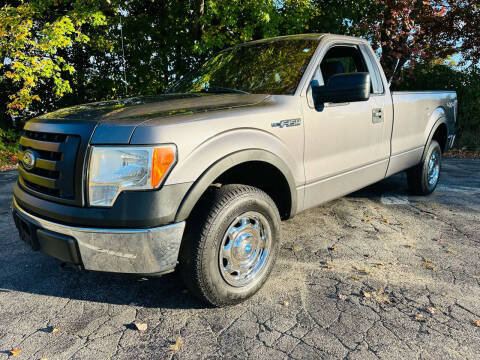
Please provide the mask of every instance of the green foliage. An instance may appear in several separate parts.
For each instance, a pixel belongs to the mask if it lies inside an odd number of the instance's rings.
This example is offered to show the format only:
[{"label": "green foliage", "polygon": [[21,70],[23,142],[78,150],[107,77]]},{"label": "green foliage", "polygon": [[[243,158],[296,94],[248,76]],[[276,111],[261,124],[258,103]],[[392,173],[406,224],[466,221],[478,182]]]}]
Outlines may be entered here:
[{"label": "green foliage", "polygon": [[474,67],[464,70],[457,70],[448,65],[428,64],[417,65],[414,69],[405,70],[400,82],[397,86],[397,90],[454,90],[457,92],[459,104],[457,124],[457,136],[456,147],[466,147],[471,150],[480,151],[480,70]]},{"label": "green foliage", "polygon": [[12,129],[6,130],[0,129],[0,168],[6,165],[12,165],[16,163],[18,159],[18,153],[20,134]]},{"label": "green foliage", "polygon": [[[74,42],[84,43],[89,41],[89,37],[81,32],[82,26],[88,23],[95,25],[105,24],[105,17],[97,10],[91,10],[74,2],[73,7],[69,1],[37,0],[39,1],[22,2],[18,7],[6,5],[0,9],[0,58],[7,60],[0,63],[1,76],[0,81],[5,82],[11,86],[11,92],[8,96],[7,110],[11,115],[18,115],[26,110],[35,101],[42,101],[41,97],[36,91],[40,83],[51,80],[54,96],[59,98],[72,91],[69,81],[64,78],[63,73],[72,74],[75,69],[60,55],[60,51],[72,47]],[[55,11],[60,11],[62,15],[55,15]]]}]

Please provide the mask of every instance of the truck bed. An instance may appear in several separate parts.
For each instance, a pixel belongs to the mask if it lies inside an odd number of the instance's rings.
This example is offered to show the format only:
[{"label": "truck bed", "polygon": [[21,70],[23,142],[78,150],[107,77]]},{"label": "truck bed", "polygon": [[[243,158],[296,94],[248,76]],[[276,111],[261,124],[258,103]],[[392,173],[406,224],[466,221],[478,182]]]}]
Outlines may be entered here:
[{"label": "truck bed", "polygon": [[457,99],[455,91],[397,91],[392,93],[394,109],[394,122],[392,131],[391,154],[392,159],[387,176],[391,175],[405,168],[413,166],[419,162],[422,156],[425,145],[425,139],[428,139],[430,134],[435,127],[435,123],[440,118],[445,118],[447,121],[449,133],[453,133],[455,124],[455,115]]}]

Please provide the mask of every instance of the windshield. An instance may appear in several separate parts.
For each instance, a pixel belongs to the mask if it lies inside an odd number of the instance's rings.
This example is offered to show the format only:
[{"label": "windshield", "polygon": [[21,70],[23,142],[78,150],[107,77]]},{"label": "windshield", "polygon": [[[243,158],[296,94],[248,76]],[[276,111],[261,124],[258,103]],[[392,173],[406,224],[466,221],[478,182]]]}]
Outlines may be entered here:
[{"label": "windshield", "polygon": [[229,92],[284,95],[293,95],[315,51],[319,40],[291,39],[284,39],[270,42],[239,46],[224,51],[216,55],[197,70],[187,75],[170,89],[169,93],[216,92]]}]

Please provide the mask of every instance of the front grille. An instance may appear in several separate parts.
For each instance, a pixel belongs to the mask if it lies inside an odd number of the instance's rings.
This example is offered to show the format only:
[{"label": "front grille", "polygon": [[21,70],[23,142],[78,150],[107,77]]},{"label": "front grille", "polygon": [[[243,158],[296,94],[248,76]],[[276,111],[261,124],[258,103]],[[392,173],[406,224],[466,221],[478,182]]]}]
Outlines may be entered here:
[{"label": "front grille", "polygon": [[76,157],[80,142],[80,137],[75,135],[58,134],[26,130],[21,137],[20,142],[21,159],[23,160],[23,153],[28,150],[32,152],[36,160],[33,168],[29,169],[20,162],[19,171],[20,177],[24,186],[28,189],[37,193],[53,197],[69,200],[75,199],[75,165]]}]

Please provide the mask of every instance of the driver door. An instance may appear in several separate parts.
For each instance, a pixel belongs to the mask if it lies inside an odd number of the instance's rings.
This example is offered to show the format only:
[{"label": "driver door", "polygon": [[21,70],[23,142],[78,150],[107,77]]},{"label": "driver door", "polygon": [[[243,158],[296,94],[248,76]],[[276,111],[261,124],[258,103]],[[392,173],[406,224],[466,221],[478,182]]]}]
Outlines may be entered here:
[{"label": "driver door", "polygon": [[[381,96],[377,83],[372,82],[372,92],[368,101],[334,104],[326,104],[317,110],[312,95],[311,86],[304,101],[305,141],[305,150],[304,161],[306,182],[305,195],[305,208],[313,207],[330,200],[347,194],[384,178],[387,169],[390,149],[385,146],[385,96]],[[359,46],[338,44],[332,44],[321,60],[310,85],[326,85],[330,77],[336,74],[362,72],[369,72],[371,79],[377,79],[375,74],[371,73],[372,65],[368,64]]]}]

